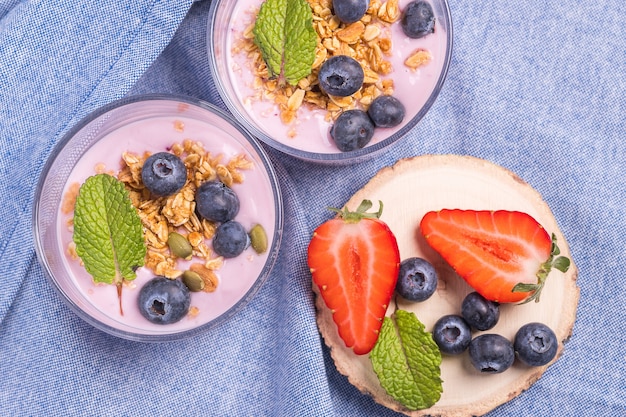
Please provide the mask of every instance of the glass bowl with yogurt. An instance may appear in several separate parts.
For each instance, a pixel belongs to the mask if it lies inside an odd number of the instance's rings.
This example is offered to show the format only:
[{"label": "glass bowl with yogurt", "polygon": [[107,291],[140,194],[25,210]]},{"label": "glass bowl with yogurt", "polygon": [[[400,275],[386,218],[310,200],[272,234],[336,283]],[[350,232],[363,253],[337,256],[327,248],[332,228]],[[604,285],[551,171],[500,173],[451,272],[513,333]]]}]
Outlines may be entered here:
[{"label": "glass bowl with yogurt", "polygon": [[[447,0],[369,0],[367,12],[357,22],[343,23],[334,13],[334,0],[305,0],[310,6],[316,39],[315,56],[310,74],[294,84],[285,81],[283,74],[269,73],[255,30],[259,10],[267,0],[216,0],[211,3],[208,21],[207,40],[209,67],[217,89],[227,108],[255,137],[274,148],[301,159],[324,163],[347,163],[369,158],[399,140],[423,118],[435,101],[444,83],[451,58],[452,44],[452,23]],[[331,133],[339,115],[347,110],[355,109],[367,112],[373,100],[380,95],[392,96],[404,106],[404,116],[399,124],[374,128],[372,137],[363,147],[355,146],[347,150],[341,150]],[[342,97],[327,95],[318,77],[325,62],[336,55],[346,55],[358,62],[363,69],[363,80],[358,92]],[[411,37],[403,30],[405,15],[412,3],[419,3],[428,10],[431,26],[417,37]]]},{"label": "glass bowl with yogurt", "polygon": [[[192,98],[167,95],[144,95],[126,98],[112,103],[89,115],[68,132],[52,152],[37,186],[33,218],[36,252],[50,284],[76,314],[95,327],[118,337],[141,341],[165,341],[195,334],[224,321],[249,302],[267,279],[278,255],[283,227],[283,206],[277,177],[262,146],[228,114],[212,105]],[[113,283],[101,282],[91,270],[85,256],[91,256],[77,238],[78,229],[85,230],[84,223],[90,224],[79,211],[78,199],[83,207],[90,207],[86,183],[94,184],[93,178],[104,178],[126,190],[124,202],[136,213],[137,239],[144,249],[137,256],[143,259],[131,268],[131,278],[116,271]],[[144,167],[170,167],[159,158],[150,164],[150,155],[166,155],[184,163],[183,186],[167,195],[161,195],[144,183]],[[217,219],[200,215],[196,206],[200,185],[210,182],[236,195],[237,207],[228,218]],[[244,245],[233,253],[216,252],[214,244],[221,225],[227,223],[241,226]],[[123,247],[111,238],[119,267]],[[95,197],[108,201],[106,191]],[[120,219],[106,220],[114,224]]]}]

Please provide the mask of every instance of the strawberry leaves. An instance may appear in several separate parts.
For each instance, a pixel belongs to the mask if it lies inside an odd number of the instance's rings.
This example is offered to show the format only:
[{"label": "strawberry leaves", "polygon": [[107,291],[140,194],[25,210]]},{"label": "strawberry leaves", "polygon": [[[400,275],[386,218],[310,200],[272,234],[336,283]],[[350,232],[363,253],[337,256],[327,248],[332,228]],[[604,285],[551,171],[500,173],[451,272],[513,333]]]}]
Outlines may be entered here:
[{"label": "strawberry leaves", "polygon": [[374,204],[369,200],[363,200],[354,212],[350,211],[346,208],[342,210],[335,208],[329,208],[329,210],[336,212],[342,218],[347,222],[353,223],[365,218],[374,218],[378,219],[381,217],[383,209],[383,205],[382,201],[379,201],[379,211],[372,213],[367,213],[368,209],[369,211]]},{"label": "strawberry leaves", "polygon": [[551,236],[552,241],[550,257],[542,265],[536,275],[538,280],[537,283],[518,283],[513,287],[512,292],[531,292],[532,294],[520,304],[525,304],[532,301],[539,302],[541,293],[544,287],[547,278],[552,268],[556,269],[564,273],[569,269],[571,263],[570,259],[564,256],[560,256],[560,250],[557,244],[557,238],[554,232]]},{"label": "strawberry leaves", "polygon": [[475,290],[489,300],[501,303],[515,303],[533,301],[538,301],[548,275],[553,268],[565,272],[569,267],[569,259],[560,255],[560,251],[556,243],[556,236],[552,236],[529,214],[517,211],[495,210],[478,210],[442,209],[426,213],[420,223],[422,233],[428,244],[439,253],[446,262]]}]

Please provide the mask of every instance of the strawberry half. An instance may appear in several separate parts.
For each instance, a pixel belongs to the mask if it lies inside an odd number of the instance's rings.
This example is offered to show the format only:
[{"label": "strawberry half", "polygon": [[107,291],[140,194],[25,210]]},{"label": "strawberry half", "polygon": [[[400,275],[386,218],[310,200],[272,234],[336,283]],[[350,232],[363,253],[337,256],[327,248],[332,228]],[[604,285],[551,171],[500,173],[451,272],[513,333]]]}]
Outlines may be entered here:
[{"label": "strawberry half", "polygon": [[382,202],[378,213],[366,213],[373,204],[368,200],[364,200],[355,212],[335,210],[339,216],[320,225],[315,231],[308,247],[308,262],[314,282],[326,305],[331,311],[340,336],[347,347],[352,348],[355,354],[363,355],[369,352],[376,343],[386,310],[394,291],[399,271],[400,257],[396,238],[386,224],[379,219],[382,212]]},{"label": "strawberry half", "polygon": [[554,257],[560,253],[554,236],[550,237],[544,228],[528,214],[516,211],[482,211],[451,209],[427,212],[420,223],[421,231],[429,245],[439,253],[468,284],[487,299],[502,303],[538,301],[546,279],[552,267],[564,272],[568,269],[570,261],[565,257]]}]

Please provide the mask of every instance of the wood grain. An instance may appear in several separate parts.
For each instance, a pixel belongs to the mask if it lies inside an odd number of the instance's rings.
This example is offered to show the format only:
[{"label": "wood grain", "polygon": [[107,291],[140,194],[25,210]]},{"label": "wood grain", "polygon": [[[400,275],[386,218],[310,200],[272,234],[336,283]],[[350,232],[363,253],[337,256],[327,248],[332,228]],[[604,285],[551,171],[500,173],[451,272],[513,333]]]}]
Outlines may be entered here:
[{"label": "wood grain", "polygon": [[543,322],[554,330],[561,343],[555,360],[544,367],[528,367],[516,362],[510,369],[500,374],[484,375],[473,369],[466,352],[459,356],[444,356],[441,368],[443,382],[443,393],[439,401],[430,409],[413,411],[406,409],[387,394],[380,385],[367,355],[358,356],[345,347],[338,335],[330,313],[315,288],[318,326],[338,370],[363,393],[372,396],[375,401],[389,408],[410,416],[444,416],[449,417],[482,415],[515,397],[530,387],[563,352],[564,343],[571,335],[578,303],[577,271],[568,246],[550,209],[538,192],[512,172],[487,161],[466,156],[448,155],[426,155],[398,161],[395,165],[382,169],[345,204],[353,211],[363,199],[371,199],[377,209],[379,200],[385,203],[382,218],[398,238],[401,260],[413,256],[423,257],[433,263],[439,274],[439,284],[436,293],[427,301],[420,303],[409,303],[398,298],[389,306],[388,316],[396,307],[414,312],[429,332],[438,318],[446,314],[460,314],[461,301],[472,289],[428,246],[419,232],[419,221],[426,212],[443,208],[516,210],[528,213],[541,223],[549,233],[555,233],[562,254],[569,257],[572,263],[566,274],[553,269],[548,279],[539,303],[520,305],[502,304],[500,322],[490,331],[474,333],[499,333],[512,341],[517,330],[524,324],[535,321]]}]

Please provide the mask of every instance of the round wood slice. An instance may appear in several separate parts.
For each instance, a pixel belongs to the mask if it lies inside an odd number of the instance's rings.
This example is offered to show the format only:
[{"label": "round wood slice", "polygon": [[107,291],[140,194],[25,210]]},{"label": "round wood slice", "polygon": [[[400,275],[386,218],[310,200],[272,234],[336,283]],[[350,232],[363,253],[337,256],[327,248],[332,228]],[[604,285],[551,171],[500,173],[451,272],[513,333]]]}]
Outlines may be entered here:
[{"label": "round wood slice", "polygon": [[401,259],[416,256],[429,260],[439,272],[438,289],[431,298],[421,303],[409,303],[396,296],[389,305],[388,316],[397,307],[414,313],[430,332],[435,322],[444,314],[460,314],[461,301],[472,290],[426,243],[419,230],[419,222],[427,211],[449,208],[484,210],[517,210],[530,214],[550,233],[555,233],[562,255],[569,257],[572,263],[566,274],[554,269],[550,274],[539,303],[501,305],[500,321],[494,328],[482,333],[498,333],[513,341],[516,331],[524,324],[535,321],[544,323],[554,330],[560,342],[557,357],[548,365],[541,367],[529,367],[517,362],[502,374],[481,374],[472,367],[467,352],[457,356],[444,356],[441,367],[443,390],[440,400],[430,409],[410,411],[390,397],[380,385],[371,365],[368,355],[355,355],[340,339],[330,313],[315,287],[318,326],[338,370],[363,393],[371,395],[375,401],[389,408],[410,416],[469,416],[482,415],[515,397],[531,386],[562,353],[563,343],[570,337],[575,319],[580,289],[576,286],[577,269],[572,260],[569,248],[550,209],[538,192],[513,173],[490,162],[472,157],[449,155],[428,155],[398,161],[394,166],[382,169],[345,204],[353,211],[363,199],[370,199],[377,210],[379,199],[384,205],[382,217],[397,237]]}]

